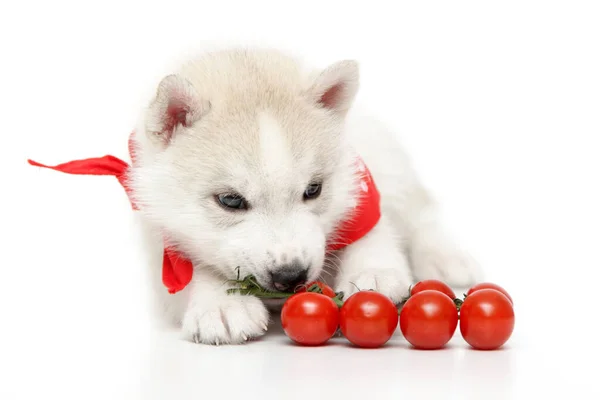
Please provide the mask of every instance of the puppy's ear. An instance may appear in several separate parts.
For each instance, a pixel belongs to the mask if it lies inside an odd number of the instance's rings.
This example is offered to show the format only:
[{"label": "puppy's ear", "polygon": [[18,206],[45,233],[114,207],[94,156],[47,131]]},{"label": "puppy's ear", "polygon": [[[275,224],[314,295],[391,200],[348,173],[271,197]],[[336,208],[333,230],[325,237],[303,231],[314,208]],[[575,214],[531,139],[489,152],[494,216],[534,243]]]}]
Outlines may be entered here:
[{"label": "puppy's ear", "polygon": [[359,67],[357,62],[352,60],[344,60],[331,65],[322,71],[313,81],[308,91],[311,99],[323,107],[341,115],[345,115],[352,105],[359,86]]},{"label": "puppy's ear", "polygon": [[155,97],[150,104],[147,116],[146,127],[148,134],[157,139],[165,145],[169,143],[174,135],[180,128],[190,127],[210,110],[210,102],[202,99],[190,82],[183,78],[177,75],[168,75],[159,83]]}]

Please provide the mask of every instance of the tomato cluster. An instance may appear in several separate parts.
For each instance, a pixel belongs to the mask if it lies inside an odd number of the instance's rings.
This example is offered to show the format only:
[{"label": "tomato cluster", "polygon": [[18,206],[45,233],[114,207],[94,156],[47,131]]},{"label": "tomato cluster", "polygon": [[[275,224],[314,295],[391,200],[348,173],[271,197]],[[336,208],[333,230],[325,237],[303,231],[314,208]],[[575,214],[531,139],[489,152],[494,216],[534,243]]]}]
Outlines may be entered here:
[{"label": "tomato cluster", "polygon": [[355,346],[365,348],[381,347],[391,339],[398,325],[404,337],[416,349],[440,349],[449,342],[458,326],[462,336],[471,347],[482,350],[492,350],[504,345],[513,332],[515,318],[512,297],[501,287],[492,283],[481,283],[470,288],[463,300],[457,298],[449,286],[438,280],[423,280],[412,287],[409,296],[402,304],[400,309],[387,297],[375,291],[365,290],[353,294],[343,302],[331,288],[322,282],[314,282],[302,288],[286,300],[280,315],[285,334],[295,342],[302,345],[321,345],[330,340],[339,329],[344,337]]},{"label": "tomato cluster", "polygon": [[380,293],[373,291],[360,291],[347,298],[343,304],[335,292],[328,286],[321,282],[315,282],[301,288],[284,303],[281,313],[281,322],[285,333],[296,343],[304,345],[320,345],[326,343],[336,332],[339,328],[342,334],[355,346],[369,348],[379,347],[386,343],[392,336],[398,324],[398,310],[393,302],[387,297]]}]

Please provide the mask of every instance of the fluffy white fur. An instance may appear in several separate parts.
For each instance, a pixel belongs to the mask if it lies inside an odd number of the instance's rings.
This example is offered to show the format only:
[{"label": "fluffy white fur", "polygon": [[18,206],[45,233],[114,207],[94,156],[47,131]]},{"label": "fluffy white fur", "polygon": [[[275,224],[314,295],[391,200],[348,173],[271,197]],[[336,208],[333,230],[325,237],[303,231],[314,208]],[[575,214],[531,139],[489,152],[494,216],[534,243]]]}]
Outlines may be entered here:
[{"label": "fluffy white fur", "polygon": [[[233,49],[209,52],[182,65],[177,71],[163,79],[141,118],[135,134],[138,161],[130,176],[136,201],[143,207],[140,212],[150,253],[156,255],[150,266],[158,303],[168,320],[179,325],[186,339],[208,344],[242,343],[265,332],[270,316],[263,302],[251,296],[226,295],[226,279],[235,278],[237,266],[243,275],[254,274],[263,286],[273,288],[271,273],[285,265],[308,266],[308,281],[321,277],[349,296],[359,289],[375,289],[399,302],[415,279],[439,278],[454,286],[468,286],[479,278],[479,267],[455,245],[440,225],[435,203],[421,184],[393,133],[352,107],[359,85],[359,68],[355,61],[341,61],[321,70],[305,69],[299,61],[277,51],[260,49]],[[364,238],[336,253],[326,253],[327,242],[336,241],[334,230],[354,204],[360,186],[354,162],[357,154],[366,162],[381,193],[383,215],[377,226]],[[161,254],[163,237],[192,260],[195,267],[193,282],[180,293],[170,296],[160,282]],[[236,192],[248,200],[249,210],[232,212],[219,205],[214,195]],[[302,200],[305,187],[314,181],[323,181],[321,196],[312,200]]]}]

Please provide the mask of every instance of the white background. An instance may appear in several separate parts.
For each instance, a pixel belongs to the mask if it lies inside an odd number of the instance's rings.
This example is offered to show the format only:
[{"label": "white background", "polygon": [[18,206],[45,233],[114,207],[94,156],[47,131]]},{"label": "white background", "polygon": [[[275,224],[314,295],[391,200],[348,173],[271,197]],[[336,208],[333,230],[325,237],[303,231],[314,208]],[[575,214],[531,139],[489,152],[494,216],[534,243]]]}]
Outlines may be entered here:
[{"label": "white background", "polygon": [[[3,256],[0,265],[0,398],[122,399],[233,398],[394,398],[517,399],[554,394],[584,399],[598,398],[600,294],[598,290],[600,202],[600,9],[597,1],[512,1],[330,2],[120,1],[82,2],[52,1],[3,2],[0,8],[0,114],[2,194],[1,221]],[[105,154],[127,157],[126,140],[143,99],[173,62],[213,40],[271,45],[296,52],[321,67],[344,57],[360,60],[363,81],[358,101],[394,128],[411,153],[423,179],[442,202],[449,225],[485,267],[486,278],[507,287],[515,301],[517,322],[513,336],[502,352],[470,351],[458,335],[447,350],[434,352],[410,350],[400,335],[382,350],[365,351],[349,348],[341,340],[320,350],[292,347],[274,324],[267,338],[247,346],[211,348],[181,342],[176,334],[156,334],[148,328],[142,271],[143,262],[126,197],[115,179],[71,176],[27,166],[27,157],[49,164]]]}]

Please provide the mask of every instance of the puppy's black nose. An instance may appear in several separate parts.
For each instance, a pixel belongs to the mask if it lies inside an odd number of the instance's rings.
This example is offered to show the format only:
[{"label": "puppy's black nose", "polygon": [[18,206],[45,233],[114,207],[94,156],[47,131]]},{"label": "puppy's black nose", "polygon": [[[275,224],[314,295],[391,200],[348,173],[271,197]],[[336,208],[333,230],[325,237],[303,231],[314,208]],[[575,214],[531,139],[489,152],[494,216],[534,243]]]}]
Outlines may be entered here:
[{"label": "puppy's black nose", "polygon": [[306,283],[308,272],[308,268],[299,264],[293,264],[291,265],[285,265],[280,267],[271,273],[272,281],[275,288],[280,291],[294,290],[298,286]]}]

